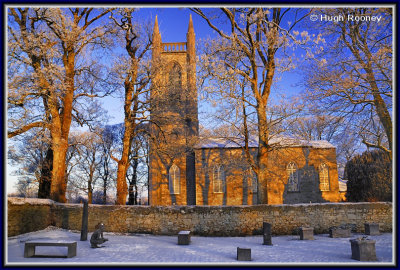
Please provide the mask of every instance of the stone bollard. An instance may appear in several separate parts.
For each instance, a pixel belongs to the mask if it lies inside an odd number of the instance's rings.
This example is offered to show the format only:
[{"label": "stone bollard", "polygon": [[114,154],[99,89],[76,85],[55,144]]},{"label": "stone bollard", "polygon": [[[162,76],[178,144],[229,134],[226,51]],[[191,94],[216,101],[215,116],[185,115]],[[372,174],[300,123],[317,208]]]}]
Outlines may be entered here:
[{"label": "stone bollard", "polygon": [[332,227],[330,228],[329,229],[329,234],[331,238],[346,238],[351,237],[351,230],[350,228],[338,227]]},{"label": "stone bollard", "polygon": [[191,231],[180,231],[178,234],[178,245],[189,245],[191,240]]},{"label": "stone bollard", "polygon": [[300,227],[300,240],[314,240],[313,227]]},{"label": "stone bollard", "polygon": [[365,223],[364,226],[365,230],[365,234],[368,235],[380,235],[379,226],[379,224],[375,223]]},{"label": "stone bollard", "polygon": [[88,203],[86,200],[83,204],[82,222],[81,230],[81,234],[80,241],[85,241],[87,240],[88,230]]},{"label": "stone bollard", "polygon": [[352,259],[362,261],[377,261],[376,254],[375,246],[375,242],[376,241],[363,238],[360,238],[356,239],[352,239],[350,240],[351,244],[352,255]]},{"label": "stone bollard", "polygon": [[251,261],[251,249],[249,248],[243,248],[237,247],[237,260],[240,261]]},{"label": "stone bollard", "polygon": [[272,227],[270,223],[264,222],[263,223],[263,245],[272,245],[272,240],[271,231],[272,231],[271,227]]}]

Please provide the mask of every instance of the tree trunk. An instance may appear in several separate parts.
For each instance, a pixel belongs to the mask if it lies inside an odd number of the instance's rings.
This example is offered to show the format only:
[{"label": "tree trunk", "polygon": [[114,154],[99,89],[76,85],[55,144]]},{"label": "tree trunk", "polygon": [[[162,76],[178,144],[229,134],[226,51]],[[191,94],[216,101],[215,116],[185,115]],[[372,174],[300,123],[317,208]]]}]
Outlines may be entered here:
[{"label": "tree trunk", "polygon": [[92,182],[91,178],[88,182],[88,203],[91,204],[92,204],[93,195],[92,188]]},{"label": "tree trunk", "polygon": [[268,204],[268,154],[269,143],[268,142],[268,128],[266,116],[266,107],[261,104],[257,106],[258,126],[258,130],[259,144],[257,156],[258,168],[257,178],[258,180],[258,203],[263,204]]},{"label": "tree trunk", "polygon": [[102,200],[104,205],[108,204],[107,203],[107,179],[105,179],[107,178],[103,179],[103,195]]},{"label": "tree trunk", "polygon": [[[367,77],[371,87],[372,92],[374,99],[374,103],[375,109],[380,120],[385,130],[385,131],[388,141],[389,146],[389,150],[392,151],[392,122],[390,114],[388,111],[386,103],[385,103],[380,94],[379,91],[378,87],[376,83],[375,77],[373,73],[372,68],[369,67],[366,69],[367,73]],[[391,160],[392,158],[391,152],[389,156]]]},{"label": "tree trunk", "polygon": [[65,179],[66,163],[66,156],[68,148],[68,144],[67,140],[63,139],[53,139],[53,151],[54,149],[53,156],[54,156],[53,161],[52,179],[51,184],[51,189],[50,198],[55,201],[65,203],[66,201],[66,183]]},{"label": "tree trunk", "polygon": [[134,190],[133,192],[134,184],[133,186],[132,182],[129,183],[128,192],[128,203],[126,204],[130,205],[134,205],[135,204],[134,201]]},{"label": "tree trunk", "polygon": [[117,178],[117,197],[116,204],[121,205],[125,205],[128,192],[127,182],[126,180],[126,176],[129,164],[129,155],[131,144],[131,128],[128,126],[127,128],[128,123],[125,123],[125,128],[123,142],[123,148],[121,158],[118,163]]},{"label": "tree trunk", "polygon": [[126,174],[128,166],[127,165],[127,161],[124,162],[121,158],[121,160],[118,164],[117,179],[117,195],[116,204],[119,205],[125,205],[126,203],[127,191]]},{"label": "tree trunk", "polygon": [[140,204],[138,202],[138,187],[136,183],[134,186],[135,189],[134,194],[135,201],[135,205],[136,205]]},{"label": "tree trunk", "polygon": [[56,99],[55,92],[49,101],[49,105],[52,115],[51,135],[52,139],[52,145],[54,153],[51,189],[51,199],[59,202],[66,203],[66,187],[67,183],[66,178],[66,160],[68,148],[68,140],[72,118],[72,114],[74,91],[75,87],[74,83],[75,69],[75,54],[72,47],[66,49],[63,56],[63,61],[65,69],[65,78],[66,90],[62,102],[63,106],[60,114],[60,109]]},{"label": "tree trunk", "polygon": [[131,205],[137,205],[137,170],[138,164],[137,153],[137,149],[135,149],[135,154],[132,166],[133,173],[132,175],[132,179],[130,179],[129,184],[129,193],[128,204]]},{"label": "tree trunk", "polygon": [[126,177],[127,172],[129,164],[129,155],[131,150],[132,140],[135,128],[135,124],[130,121],[135,121],[135,119],[130,119],[129,114],[131,113],[129,105],[125,104],[125,118],[124,123],[125,127],[123,139],[123,146],[121,158],[118,162],[117,181],[117,197],[116,204],[121,205],[125,205],[128,192]]},{"label": "tree trunk", "polygon": [[[374,99],[373,102],[374,107],[379,119],[383,126],[388,140],[389,148],[389,156],[392,160],[392,123],[391,116],[383,99],[380,94],[379,88],[375,77],[374,72],[372,65],[373,59],[370,49],[366,45],[364,40],[360,36],[358,27],[350,27],[350,32],[347,32],[345,23],[341,28],[343,40],[352,53],[356,59],[362,66],[366,73],[367,77],[367,81],[371,88],[371,93]],[[346,41],[346,34],[352,39],[352,43]],[[362,51],[365,56],[361,55],[360,51]]]},{"label": "tree trunk", "polygon": [[103,184],[103,193],[102,200],[104,205],[107,204],[107,188],[109,176],[109,158],[107,157],[109,154],[110,153],[106,150],[104,150],[104,155],[107,156],[103,158],[105,158],[102,165],[103,166],[104,174],[103,176],[102,174]]},{"label": "tree trunk", "polygon": [[46,153],[46,156],[42,166],[41,173],[41,177],[39,185],[38,196],[38,198],[46,198],[46,199],[50,198],[51,182],[52,171],[53,159],[53,151],[51,147],[49,147]]}]

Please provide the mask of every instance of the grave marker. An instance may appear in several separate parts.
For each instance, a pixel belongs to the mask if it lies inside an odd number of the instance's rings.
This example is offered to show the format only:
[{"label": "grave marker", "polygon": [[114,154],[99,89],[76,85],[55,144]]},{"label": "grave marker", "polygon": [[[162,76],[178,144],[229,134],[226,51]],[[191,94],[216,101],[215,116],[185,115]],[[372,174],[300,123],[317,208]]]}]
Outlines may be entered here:
[{"label": "grave marker", "polygon": [[377,261],[376,254],[375,245],[375,241],[373,240],[368,239],[364,238],[360,238],[356,239],[353,239],[349,240],[351,244],[352,255],[352,259],[362,261]]},{"label": "grave marker", "polygon": [[332,227],[330,228],[329,229],[329,234],[331,238],[346,238],[351,237],[351,230],[350,228],[340,227]]},{"label": "grave marker", "polygon": [[88,202],[86,201],[84,201],[83,206],[82,220],[81,233],[80,241],[85,241],[87,240],[88,230]]},{"label": "grave marker", "polygon": [[364,226],[365,230],[365,234],[368,235],[380,235],[379,226],[379,224],[375,223],[365,223]]},{"label": "grave marker", "polygon": [[237,247],[237,260],[240,261],[251,261],[251,249],[249,248],[243,248]]},{"label": "grave marker", "polygon": [[189,231],[180,231],[178,234],[178,245],[189,245],[189,244],[191,240],[191,234],[190,236],[191,232]]},{"label": "grave marker", "polygon": [[272,238],[271,234],[272,228],[271,224],[266,222],[263,222],[263,245],[272,245]]},{"label": "grave marker", "polygon": [[314,240],[313,227],[300,227],[300,240]]}]

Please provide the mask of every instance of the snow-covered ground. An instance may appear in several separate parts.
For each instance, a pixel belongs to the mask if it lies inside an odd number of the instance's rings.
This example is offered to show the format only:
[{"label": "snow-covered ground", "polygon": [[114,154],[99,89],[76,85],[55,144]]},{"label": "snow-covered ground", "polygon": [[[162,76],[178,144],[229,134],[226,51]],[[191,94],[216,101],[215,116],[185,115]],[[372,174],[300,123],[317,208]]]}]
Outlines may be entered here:
[{"label": "snow-covered ground", "polygon": [[[292,235],[286,236],[272,236],[273,246],[262,245],[263,236],[231,237],[212,237],[192,236],[190,245],[177,245],[177,236],[165,236],[141,234],[128,234],[104,233],[104,237],[109,239],[102,248],[94,249],[90,247],[89,241],[80,241],[80,232],[64,230],[54,227],[49,227],[44,230],[20,235],[13,237],[9,237],[7,242],[6,265],[38,265],[51,264],[82,265],[86,264],[95,265],[117,264],[130,265],[146,265],[150,264],[161,265],[171,264],[220,265],[248,264],[261,265],[315,264],[357,265],[366,263],[351,259],[351,246],[349,240],[364,235],[360,234],[353,234],[351,238],[329,238],[328,234],[314,235],[315,240],[299,240],[299,236]],[[23,258],[25,241],[77,241],[77,256],[70,258]],[[384,233],[378,236],[367,237],[376,241],[376,248],[377,262],[369,263],[378,266],[394,265],[393,250],[393,238],[391,233]],[[36,247],[36,255],[67,255],[67,247]],[[251,261],[236,261],[237,247],[251,248]],[[87,239],[90,239],[90,232]]]}]

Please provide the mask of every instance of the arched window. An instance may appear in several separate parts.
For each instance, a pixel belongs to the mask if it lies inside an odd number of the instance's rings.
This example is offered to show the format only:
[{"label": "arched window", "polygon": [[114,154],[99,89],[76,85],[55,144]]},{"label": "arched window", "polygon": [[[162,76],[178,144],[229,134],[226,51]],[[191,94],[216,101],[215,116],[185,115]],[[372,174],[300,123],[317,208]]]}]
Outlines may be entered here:
[{"label": "arched window", "polygon": [[170,167],[169,172],[169,187],[172,195],[173,194],[179,194],[180,192],[180,169],[174,164]]},{"label": "arched window", "polygon": [[182,73],[181,68],[179,64],[175,62],[176,63],[173,63],[172,67],[169,73],[169,85],[172,89],[176,90],[181,89],[182,85]]},{"label": "arched window", "polygon": [[216,193],[223,193],[224,182],[225,180],[225,174],[224,169],[222,165],[215,165],[213,171],[213,192]]},{"label": "arched window", "polygon": [[287,166],[286,171],[287,169],[288,181],[288,191],[291,192],[295,192],[299,191],[298,174],[298,172],[296,164],[294,162],[290,162]]},{"label": "arched window", "polygon": [[324,163],[322,163],[319,167],[319,171],[320,189],[322,191],[328,191],[330,190],[329,183],[329,171],[328,166]]}]

